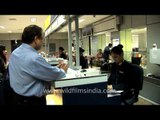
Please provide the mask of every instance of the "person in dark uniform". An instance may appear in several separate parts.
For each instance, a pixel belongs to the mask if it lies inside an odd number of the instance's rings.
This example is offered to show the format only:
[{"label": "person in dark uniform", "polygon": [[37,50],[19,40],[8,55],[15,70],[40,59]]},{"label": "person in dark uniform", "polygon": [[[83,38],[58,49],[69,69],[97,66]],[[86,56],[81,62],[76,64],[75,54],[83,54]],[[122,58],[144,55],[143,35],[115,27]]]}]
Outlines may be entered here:
[{"label": "person in dark uniform", "polygon": [[105,47],[103,54],[103,58],[106,60],[104,61],[108,63],[109,61],[109,57],[111,48],[112,48],[112,44],[110,42],[109,45]]},{"label": "person in dark uniform", "polygon": [[64,52],[64,48],[63,47],[59,47],[59,52],[60,56],[59,54],[60,58],[67,59],[67,56]]},{"label": "person in dark uniform", "polygon": [[84,57],[83,54],[85,50],[84,49],[80,47],[79,49],[80,55],[80,64],[82,67],[82,69],[84,69],[88,68],[88,62],[87,58]]},{"label": "person in dark uniform", "polygon": [[[112,65],[111,74],[108,80],[108,90],[114,89],[117,90],[123,90],[124,92],[130,90],[135,87],[133,68],[132,64],[128,62],[125,60],[124,59],[123,54],[124,56],[123,49],[122,51],[123,46],[118,46],[120,45],[113,47],[111,51],[111,55],[114,61],[115,61]],[[129,98],[131,95],[126,96]],[[125,98],[120,99],[122,100]],[[123,97],[122,95],[121,97]]]}]

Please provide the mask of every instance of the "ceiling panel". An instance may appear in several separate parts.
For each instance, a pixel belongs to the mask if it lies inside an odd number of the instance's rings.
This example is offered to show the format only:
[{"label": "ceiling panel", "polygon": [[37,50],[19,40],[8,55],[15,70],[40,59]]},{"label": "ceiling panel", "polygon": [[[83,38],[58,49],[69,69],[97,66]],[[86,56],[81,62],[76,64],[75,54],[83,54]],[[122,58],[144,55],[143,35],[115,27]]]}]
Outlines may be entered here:
[{"label": "ceiling panel", "polygon": [[[0,33],[8,33],[8,31],[12,31],[12,33],[22,33],[23,29],[27,26],[33,24],[37,25],[43,28],[44,30],[44,23],[47,16],[48,15],[0,15],[0,26],[4,26],[6,28],[0,28]],[[31,22],[31,18],[36,18],[36,22]],[[8,20],[10,19],[14,19],[14,18],[17,20]]]}]

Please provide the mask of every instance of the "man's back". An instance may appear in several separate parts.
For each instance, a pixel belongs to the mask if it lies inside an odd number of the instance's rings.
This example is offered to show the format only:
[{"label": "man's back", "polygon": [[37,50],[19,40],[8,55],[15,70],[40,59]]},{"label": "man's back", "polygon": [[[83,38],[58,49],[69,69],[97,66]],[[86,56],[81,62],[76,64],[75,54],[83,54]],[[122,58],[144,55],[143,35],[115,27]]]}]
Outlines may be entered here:
[{"label": "man's back", "polygon": [[[60,78],[65,76],[65,72],[63,71],[57,70],[59,69],[48,64],[40,55],[39,56],[36,50],[29,45],[27,44],[23,44],[15,50],[13,52],[10,58],[9,70],[10,74],[10,82],[11,86],[15,92],[21,95],[28,96],[42,96],[44,91],[43,91],[46,87],[51,80]],[[57,76],[56,74],[57,71]]]}]

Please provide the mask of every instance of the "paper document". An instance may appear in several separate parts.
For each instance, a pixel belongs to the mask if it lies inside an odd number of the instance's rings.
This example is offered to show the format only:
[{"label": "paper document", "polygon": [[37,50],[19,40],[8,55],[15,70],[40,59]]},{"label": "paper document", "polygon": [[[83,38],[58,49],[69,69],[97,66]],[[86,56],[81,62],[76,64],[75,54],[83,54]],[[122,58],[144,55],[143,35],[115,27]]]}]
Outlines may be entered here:
[{"label": "paper document", "polygon": [[120,96],[122,94],[120,93],[124,91],[120,90],[108,90],[107,93],[108,93],[107,97],[109,97]]}]

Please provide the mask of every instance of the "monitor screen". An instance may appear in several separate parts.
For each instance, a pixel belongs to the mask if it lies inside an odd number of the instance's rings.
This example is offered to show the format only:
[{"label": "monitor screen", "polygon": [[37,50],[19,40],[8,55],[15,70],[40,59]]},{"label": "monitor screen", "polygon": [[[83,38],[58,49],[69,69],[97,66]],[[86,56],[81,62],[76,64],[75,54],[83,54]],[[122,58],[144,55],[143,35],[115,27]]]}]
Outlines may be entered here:
[{"label": "monitor screen", "polygon": [[160,64],[160,49],[150,49],[150,63],[159,64]]}]

